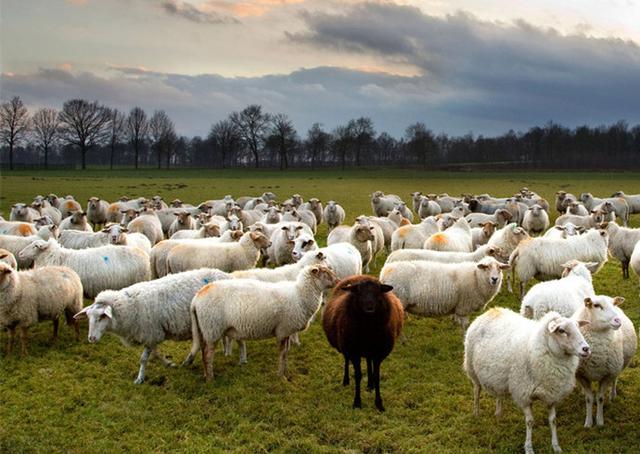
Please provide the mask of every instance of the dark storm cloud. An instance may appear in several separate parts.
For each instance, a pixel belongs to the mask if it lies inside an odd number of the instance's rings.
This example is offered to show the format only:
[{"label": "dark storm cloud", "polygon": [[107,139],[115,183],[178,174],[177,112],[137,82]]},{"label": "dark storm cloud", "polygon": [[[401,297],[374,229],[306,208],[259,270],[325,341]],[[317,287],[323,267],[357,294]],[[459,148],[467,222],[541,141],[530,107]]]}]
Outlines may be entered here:
[{"label": "dark storm cloud", "polygon": [[190,3],[185,1],[167,0],[161,2],[161,6],[166,13],[178,17],[197,23],[220,24],[235,23],[239,23],[239,21],[232,17],[222,15],[214,11],[203,11]]}]

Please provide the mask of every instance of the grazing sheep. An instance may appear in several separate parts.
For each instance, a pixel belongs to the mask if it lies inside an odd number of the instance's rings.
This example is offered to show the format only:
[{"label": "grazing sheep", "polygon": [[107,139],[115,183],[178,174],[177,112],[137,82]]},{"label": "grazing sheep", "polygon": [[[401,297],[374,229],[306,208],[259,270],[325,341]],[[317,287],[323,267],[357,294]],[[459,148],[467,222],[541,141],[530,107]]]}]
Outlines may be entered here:
[{"label": "grazing sheep", "polygon": [[524,317],[537,320],[541,318],[550,311],[554,311],[565,317],[569,317],[582,305],[585,298],[594,295],[592,280],[591,269],[596,269],[598,264],[594,262],[586,263],[575,260],[571,260],[563,265],[562,278],[536,284],[529,290],[522,300],[520,312]]},{"label": "grazing sheep", "polygon": [[279,375],[284,376],[286,372],[290,336],[306,329],[321,305],[324,290],[333,287],[337,282],[336,276],[329,268],[322,266],[309,266],[300,272],[296,281],[289,281],[272,283],[246,279],[234,279],[206,285],[195,296],[191,304],[192,334],[193,342],[191,351],[183,364],[190,364],[198,351],[202,348],[205,381],[213,378],[213,370],[212,363],[215,344],[224,336],[239,341],[276,337],[279,347]]},{"label": "grazing sheep", "polygon": [[488,256],[493,257],[499,260],[508,260],[509,255],[504,253],[501,248],[496,246],[482,245],[473,252],[445,252],[421,249],[403,249],[392,252],[387,258],[385,264],[401,261],[423,260],[435,262],[447,263],[478,262]]},{"label": "grazing sheep", "polygon": [[182,230],[178,231],[171,236],[170,239],[191,239],[204,238],[219,237],[221,233],[220,225],[214,222],[208,222],[196,230]]},{"label": "grazing sheep", "polygon": [[72,213],[68,216],[63,219],[59,225],[59,229],[61,232],[67,230],[72,230],[86,232],[93,232],[93,230],[87,222],[87,214],[82,211],[77,211]]},{"label": "grazing sheep", "polygon": [[589,356],[590,348],[578,328],[588,322],[562,317],[553,311],[539,321],[529,320],[505,308],[492,308],[476,319],[470,326],[465,338],[464,369],[474,385],[474,399],[473,414],[479,416],[479,400],[481,388],[496,397],[496,415],[500,416],[502,412],[502,398],[511,396],[515,404],[524,412],[526,423],[525,453],[533,454],[532,435],[534,420],[532,406],[533,400],[540,400],[550,408],[548,416],[553,451],[561,452],[557,437],[556,422],[556,404],[570,394],[575,385],[575,375],[581,358]]},{"label": "grazing sheep", "polygon": [[404,323],[404,311],[401,303],[391,291],[393,287],[380,283],[376,278],[368,276],[354,276],[338,283],[332,299],[327,303],[323,315],[323,328],[329,342],[344,358],[343,386],[349,385],[349,362],[353,363],[355,380],[355,393],[353,408],[361,408],[360,382],[362,377],[361,368],[361,358],[365,358],[367,365],[367,390],[375,390],[375,403],[377,410],[385,411],[380,392],[380,364],[392,351],[396,340],[400,334]]},{"label": "grazing sheep", "polygon": [[584,304],[573,315],[574,319],[590,322],[581,328],[582,334],[591,347],[591,355],[581,360],[576,375],[585,395],[586,410],[585,427],[591,427],[593,423],[593,407],[594,397],[592,389],[592,382],[599,382],[596,398],[597,407],[596,416],[596,426],[604,426],[603,412],[605,395],[609,387],[611,387],[611,398],[615,398],[617,378],[620,374],[629,364],[637,349],[637,336],[632,321],[618,307],[625,299],[621,297],[612,298],[601,294],[584,299]]},{"label": "grazing sheep", "polygon": [[76,314],[75,319],[89,318],[88,342],[93,343],[99,342],[105,332],[114,332],[126,345],[135,344],[144,346],[139,371],[134,383],[139,384],[144,382],[147,361],[151,358],[158,358],[167,366],[174,366],[172,362],[158,352],[157,346],[165,340],[190,340],[192,332],[190,310],[191,301],[198,290],[209,283],[231,278],[227,274],[215,269],[200,269],[166,276],[152,281],[139,283],[117,291],[108,290],[100,293],[96,298],[94,303]]},{"label": "grazing sheep", "polygon": [[82,211],[82,207],[79,202],[78,202],[71,196],[66,196],[66,198],[60,202],[59,206],[57,207],[61,213],[63,219],[68,217],[72,215],[73,213],[78,211]]},{"label": "grazing sheep", "polygon": [[622,191],[616,191],[610,198],[622,198],[626,201],[629,208],[629,214],[635,214],[640,213],[640,195],[627,195]]},{"label": "grazing sheep", "polygon": [[471,228],[483,226],[486,222],[492,222],[497,224],[497,226],[501,228],[505,225],[513,220],[516,224],[520,223],[513,219],[513,215],[506,209],[497,209],[493,214],[477,213],[473,213],[469,214],[465,217]]},{"label": "grazing sheep", "polygon": [[184,230],[195,230],[196,226],[196,222],[194,218],[193,219],[188,211],[184,210],[185,211],[178,211],[174,213],[175,218],[170,227],[168,231],[168,236],[172,237],[176,232]]},{"label": "grazing sheep", "polygon": [[517,274],[520,281],[520,299],[524,297],[527,282],[534,277],[539,280],[546,280],[560,277],[563,269],[563,264],[571,260],[577,260],[585,262],[598,262],[594,272],[599,271],[607,260],[608,233],[603,230],[592,230],[583,235],[570,237],[564,240],[540,237],[521,242],[511,255],[509,262],[513,268],[513,275]]},{"label": "grazing sheep", "polygon": [[421,249],[428,238],[439,230],[435,217],[428,217],[423,219],[420,224],[403,226],[399,227],[393,232],[391,242],[391,251],[395,251],[401,249]]},{"label": "grazing sheep", "polygon": [[30,244],[18,254],[20,259],[32,259],[36,268],[47,266],[67,266],[75,271],[80,277],[85,295],[89,298],[94,298],[100,291],[110,289],[117,290],[142,281],[146,281],[151,278],[149,256],[143,251],[136,247],[110,245],[82,250],[73,250],[62,247],[54,239],[47,241],[39,240]]},{"label": "grazing sheep", "polygon": [[329,232],[339,225],[343,223],[346,216],[343,207],[336,202],[331,200],[325,206],[323,215],[324,219],[327,224]]},{"label": "grazing sheep", "polygon": [[306,203],[302,204],[301,209],[303,210],[307,210],[313,213],[316,219],[316,224],[319,225],[323,222],[323,209],[321,201],[317,198],[314,197],[309,199]]},{"label": "grazing sheep", "polygon": [[545,230],[549,228],[549,217],[546,211],[544,211],[540,205],[534,204],[525,212],[522,222],[522,227],[531,235],[538,234],[542,234]]},{"label": "grazing sheep", "polygon": [[97,197],[90,197],[88,201],[86,213],[87,213],[87,220],[92,224],[94,229],[97,227],[103,227],[107,222],[107,218],[108,214],[109,204],[106,200],[102,200]]},{"label": "grazing sheep", "polygon": [[484,223],[481,227],[477,227],[471,228],[472,242],[472,248],[475,250],[480,246],[487,244],[490,239],[495,232],[498,224],[490,221]]},{"label": "grazing sheep", "polygon": [[154,210],[145,208],[140,212],[139,216],[128,222],[127,227],[128,231],[132,233],[142,233],[148,238],[153,246],[164,239],[164,235],[161,223]]},{"label": "grazing sheep", "polygon": [[600,225],[609,235],[609,242],[608,246],[610,254],[621,262],[623,278],[628,280],[629,276],[629,265],[633,251],[636,245],[640,240],[640,229],[634,228],[620,227],[614,222],[608,222]]},{"label": "grazing sheep", "polygon": [[386,216],[389,212],[393,210],[397,204],[401,203],[402,201],[398,195],[392,194],[385,195],[382,191],[375,191],[371,196],[371,203],[372,209],[374,216],[382,217]]},{"label": "grazing sheep", "polygon": [[417,210],[414,210],[418,213],[420,218],[424,219],[431,216],[435,216],[442,213],[442,210],[439,204],[434,200],[429,199],[428,197],[422,196],[422,200],[421,200]]},{"label": "grazing sheep", "polygon": [[340,280],[350,276],[362,274],[362,261],[360,253],[354,246],[349,243],[338,243],[319,249],[317,244],[313,237],[307,233],[301,233],[294,241],[292,256],[296,262],[301,261],[303,257],[311,253],[322,253],[325,258],[327,264]]},{"label": "grazing sheep", "polygon": [[579,227],[570,222],[568,222],[561,226],[557,225],[547,230],[543,236],[543,237],[548,238],[552,238],[565,239],[568,237],[578,235],[582,233],[585,229],[581,226]]},{"label": "grazing sheep", "polygon": [[362,258],[362,264],[364,272],[368,272],[370,263],[373,256],[372,242],[374,239],[373,231],[374,227],[370,225],[364,225],[357,223],[352,226],[339,226],[332,230],[327,239],[327,245],[331,245],[339,243],[348,243],[352,245],[359,251]]},{"label": "grazing sheep", "polygon": [[7,356],[11,353],[15,339],[16,329],[20,330],[22,356],[27,355],[28,329],[43,320],[51,320],[53,324],[53,340],[57,339],[60,314],[65,313],[67,324],[74,326],[77,340],[79,336],[79,326],[72,316],[78,311],[82,309],[83,301],[83,288],[78,276],[71,268],[58,266],[48,266],[36,270],[18,271],[4,263],[0,263],[0,328],[9,330],[9,337],[6,352]]},{"label": "grazing sheep", "polygon": [[[469,315],[489,303],[499,291],[502,283],[502,269],[508,269],[510,265],[502,264],[491,257],[485,257],[479,262],[445,263],[426,261],[402,261],[386,264],[380,274],[381,282],[391,285],[407,312],[418,315],[431,316],[453,315],[460,324],[464,333],[468,323]],[[416,279],[422,275],[426,279]]]},{"label": "grazing sheep", "polygon": [[38,211],[31,207],[23,203],[17,203],[12,206],[10,214],[10,221],[17,222],[27,222],[31,223],[36,219],[41,217],[41,215]]},{"label": "grazing sheep", "polygon": [[175,246],[169,253],[167,257],[167,267],[170,273],[174,273],[201,268],[216,268],[226,272],[248,269],[255,267],[260,256],[260,250],[269,246],[270,242],[268,238],[259,232],[246,232],[237,243],[212,243],[208,241],[202,244],[186,243]]},{"label": "grazing sheep", "polygon": [[58,239],[58,228],[54,225],[41,227],[37,234],[25,237],[5,235],[0,235],[0,247],[12,253],[17,260],[18,267],[21,269],[31,268],[33,264],[31,260],[27,260],[19,258],[19,252],[32,243],[38,240]]},{"label": "grazing sheep", "polygon": [[14,269],[17,269],[17,262],[15,257],[13,253],[5,249],[0,248],[0,263],[3,263],[9,266]]},{"label": "grazing sheep", "polygon": [[430,236],[425,242],[423,248],[440,251],[463,252],[472,252],[473,250],[471,230],[467,221],[463,218],[461,218],[452,226],[445,231],[436,233]]}]

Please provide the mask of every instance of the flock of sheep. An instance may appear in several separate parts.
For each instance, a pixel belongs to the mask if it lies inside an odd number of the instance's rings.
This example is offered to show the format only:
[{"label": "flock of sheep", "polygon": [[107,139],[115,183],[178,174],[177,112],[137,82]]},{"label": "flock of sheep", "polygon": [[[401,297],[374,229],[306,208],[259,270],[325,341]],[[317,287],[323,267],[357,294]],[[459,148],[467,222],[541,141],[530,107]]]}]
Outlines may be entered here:
[{"label": "flock of sheep", "polygon": [[[413,192],[411,209],[398,196],[377,191],[370,196],[373,216],[359,215],[352,225],[346,224],[346,212],[336,201],[307,200],[296,194],[279,204],[269,191],[258,197],[223,198],[191,205],[175,199],[168,207],[161,197],[126,199],[111,203],[92,196],[85,210],[73,197],[37,196],[31,204],[15,203],[8,221],[0,217],[0,326],[9,333],[6,354],[11,354],[17,331],[20,335],[22,355],[27,353],[28,329],[39,321],[52,320],[55,339],[62,312],[79,337],[79,319],[89,319],[88,342],[97,343],[105,332],[113,332],[125,342],[144,346],[135,383],[144,383],[147,360],[158,357],[166,366],[174,365],[157,350],[163,340],[192,340],[192,347],[183,364],[189,364],[202,351],[205,379],[213,379],[213,355],[219,340],[229,356],[234,340],[239,346],[240,363],[247,362],[246,340],[276,338],[279,350],[279,374],[285,375],[290,344],[300,342],[298,336],[314,320],[324,300],[326,307],[323,323],[329,342],[345,356],[344,384],[349,384],[349,363],[353,364],[356,381],[355,407],[360,407],[360,358],[367,359],[368,386],[376,391],[376,406],[383,411],[379,387],[381,361],[390,353],[403,325],[403,313],[425,316],[450,315],[459,322],[465,336],[464,369],[474,385],[474,414],[482,388],[496,398],[496,415],[500,415],[502,398],[510,396],[526,415],[526,452],[533,452],[531,434],[533,426],[532,401],[541,399],[548,407],[553,450],[559,453],[554,406],[571,392],[577,379],[585,394],[587,428],[593,424],[594,382],[600,383],[595,396],[597,425],[604,424],[603,407],[607,391],[615,398],[618,377],[638,348],[635,327],[619,307],[624,298],[596,294],[591,278],[612,255],[622,263],[623,277],[640,270],[640,229],[626,228],[630,214],[640,213],[640,195],[627,196],[622,191],[601,200],[585,192],[578,197],[560,190],[556,195],[555,208],[560,215],[551,227],[548,202],[525,187],[509,198],[467,194],[460,197]],[[520,314],[501,308],[491,308],[469,324],[469,316],[486,307],[501,289],[504,270],[511,274],[506,280],[510,292],[517,276],[522,302]],[[364,275],[377,254],[389,253],[378,279]],[[320,247],[316,238],[318,224],[328,224],[327,247]],[[527,283],[534,278],[542,281],[527,291]],[[83,308],[83,296],[95,301]]]}]

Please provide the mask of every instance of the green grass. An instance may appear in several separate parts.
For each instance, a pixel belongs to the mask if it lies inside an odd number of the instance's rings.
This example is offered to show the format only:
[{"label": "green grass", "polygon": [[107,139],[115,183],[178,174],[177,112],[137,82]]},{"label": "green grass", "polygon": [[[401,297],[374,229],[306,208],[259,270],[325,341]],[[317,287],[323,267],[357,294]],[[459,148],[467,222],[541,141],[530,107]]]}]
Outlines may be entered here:
[{"label": "green grass", "polygon": [[[481,402],[481,418],[472,418],[472,388],[461,367],[463,351],[460,329],[449,319],[408,318],[405,331],[409,341],[399,345],[382,366],[382,393],[387,411],[382,415],[375,410],[371,393],[363,393],[363,410],[351,410],[354,389],[341,387],[342,358],[330,348],[317,321],[301,336],[302,346],[291,349],[288,382],[276,376],[277,349],[273,340],[248,343],[249,364],[238,367],[236,351],[231,359],[216,353],[213,384],[204,384],[199,360],[190,368],[166,369],[156,362],[149,363],[145,385],[133,386],[141,348],[124,347],[115,337],[107,336],[94,346],[83,340],[88,327],[82,326],[83,342],[75,343],[65,326],[57,345],[50,345],[51,324],[42,324],[31,330],[30,355],[26,358],[0,356],[0,452],[208,452],[212,451],[357,452],[441,452],[445,453],[520,452],[524,441],[524,416],[512,403],[505,404],[504,415],[498,422],[493,415],[493,401],[485,394]],[[193,202],[230,195],[257,194],[269,189],[282,198],[293,193],[340,201],[347,211],[349,223],[357,214],[370,212],[368,193],[378,189],[399,194],[408,201],[410,192],[488,192],[498,195],[510,194],[525,185],[551,200],[556,189],[607,195],[621,188],[628,193],[640,192],[640,175],[633,173],[428,173],[398,170],[364,172],[186,171],[19,172],[3,175],[0,184],[0,210],[7,214],[12,203],[31,200],[38,193],[74,194],[81,202],[95,194],[110,200],[123,195],[156,195]],[[588,453],[636,452],[640,446],[640,374],[635,361],[621,376],[619,400],[605,408],[605,428],[583,429],[584,407],[582,395],[576,389],[558,408],[559,441],[567,452]],[[626,297],[624,308],[637,325],[640,321],[637,277],[623,281],[619,264],[612,259],[594,279],[597,292]],[[539,452],[551,452],[545,409],[538,403],[535,410],[534,444]],[[190,344],[167,342],[161,349],[179,362],[187,352]],[[492,304],[516,309],[519,305],[514,296],[503,290]],[[385,259],[379,256],[372,272],[377,274]],[[324,241],[327,232],[323,225],[318,235]],[[640,216],[632,224],[640,227]]]}]

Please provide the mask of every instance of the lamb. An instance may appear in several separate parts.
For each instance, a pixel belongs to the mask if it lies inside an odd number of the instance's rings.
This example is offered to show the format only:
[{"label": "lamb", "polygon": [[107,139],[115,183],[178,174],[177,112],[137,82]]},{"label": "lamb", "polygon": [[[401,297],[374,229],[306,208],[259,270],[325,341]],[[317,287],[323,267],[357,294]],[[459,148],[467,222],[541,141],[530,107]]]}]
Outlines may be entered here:
[{"label": "lamb", "polygon": [[314,197],[309,199],[306,203],[302,204],[301,209],[303,210],[307,210],[313,213],[316,219],[316,224],[318,225],[322,223],[323,219],[323,210],[321,201],[317,198]]},{"label": "lamb", "polygon": [[328,227],[329,232],[339,225],[343,223],[346,216],[345,212],[342,206],[332,200],[326,203],[324,210],[323,217]]},{"label": "lamb", "polygon": [[260,256],[260,250],[269,246],[270,242],[268,238],[259,232],[246,232],[237,243],[218,243],[194,244],[190,243],[178,245],[171,250],[167,257],[167,267],[169,272],[173,273],[206,267],[219,269],[226,272],[248,269],[255,267]]},{"label": "lamb", "polygon": [[0,235],[0,248],[3,248],[13,254],[13,256],[17,258],[17,262],[19,269],[24,269],[32,267],[33,264],[31,260],[26,260],[19,258],[19,252],[32,243],[38,240],[47,240],[51,238],[58,239],[58,233],[57,226],[52,225],[41,227],[37,234],[25,237],[4,235]]},{"label": "lamb", "polygon": [[290,336],[306,329],[321,305],[324,290],[333,287],[337,282],[336,276],[329,268],[322,266],[309,266],[302,270],[295,281],[271,283],[247,279],[236,279],[205,285],[195,296],[191,304],[192,335],[193,341],[191,351],[183,364],[190,364],[198,351],[202,347],[205,380],[210,380],[214,377],[212,363],[215,344],[224,336],[240,341],[276,337],[279,347],[279,375],[284,376],[287,368],[287,356],[290,344]]},{"label": "lamb", "polygon": [[10,214],[10,221],[30,222],[29,223],[42,216],[38,211],[23,203],[17,203],[12,206]]},{"label": "lamb", "polygon": [[387,215],[391,211],[393,210],[398,203],[402,202],[399,196],[392,194],[385,195],[382,191],[375,191],[371,196],[371,203],[372,209],[374,216],[382,217]]},{"label": "lamb", "polygon": [[18,271],[4,263],[0,263],[0,326],[1,330],[8,329],[10,334],[7,345],[7,356],[11,353],[15,339],[16,329],[20,329],[21,349],[22,356],[27,356],[28,329],[43,320],[51,320],[53,324],[53,340],[57,339],[60,314],[65,313],[67,324],[74,327],[77,340],[79,336],[79,326],[72,316],[78,311],[82,309],[83,301],[83,289],[79,276],[69,267],[49,266],[36,270]]},{"label": "lamb", "polygon": [[89,323],[88,342],[93,343],[99,342],[105,332],[113,332],[126,344],[144,345],[144,349],[140,361],[140,368],[134,384],[142,384],[145,379],[146,364],[150,358],[159,358],[166,366],[173,367],[173,363],[158,352],[158,345],[166,340],[190,340],[192,332],[190,310],[191,302],[197,291],[209,283],[230,279],[230,275],[214,269],[200,269],[171,275],[152,281],[139,283],[117,291],[109,290],[100,293],[93,304],[78,312],[74,317],[78,320],[88,317]]},{"label": "lamb", "polygon": [[433,234],[438,232],[439,230],[436,219],[431,216],[422,220],[420,224],[414,225],[413,224],[400,227],[393,232],[391,242],[391,251],[395,251],[401,249],[421,249],[428,238]]},{"label": "lamb", "polygon": [[627,195],[622,191],[617,191],[610,197],[615,198],[623,198],[627,203],[629,207],[629,214],[635,214],[640,213],[640,195]]},{"label": "lamb", "polygon": [[97,197],[90,197],[88,201],[86,213],[87,213],[87,220],[92,224],[94,229],[97,227],[103,227],[107,222],[107,218],[108,214],[109,204],[106,200],[102,200]]},{"label": "lamb", "polygon": [[565,239],[570,236],[580,235],[585,229],[581,226],[579,227],[570,222],[568,222],[561,226],[556,225],[546,231],[543,237],[548,238],[552,238]]},{"label": "lamb", "polygon": [[354,276],[339,282],[332,299],[327,303],[323,316],[323,328],[330,344],[344,356],[344,368],[343,385],[349,385],[349,362],[353,363],[355,379],[355,394],[353,408],[361,408],[360,386],[362,375],[360,366],[362,356],[367,360],[367,390],[375,390],[375,406],[380,411],[385,411],[380,392],[380,364],[392,351],[396,340],[401,333],[404,321],[404,313],[402,305],[398,299],[391,291],[393,287],[380,283],[375,277],[365,276]]},{"label": "lamb", "polygon": [[[469,315],[489,303],[499,291],[502,283],[502,269],[508,269],[510,265],[502,264],[491,257],[485,257],[480,262],[444,263],[425,261],[402,261],[385,264],[380,274],[381,282],[391,285],[406,311],[417,315],[432,316],[453,315],[459,322],[464,333],[468,324]],[[416,279],[417,276],[425,276],[425,279]]]},{"label": "lamb", "polygon": [[75,271],[80,277],[85,295],[89,298],[94,298],[100,291],[110,289],[117,290],[142,281],[146,281],[151,278],[149,256],[143,251],[136,247],[110,245],[82,250],[73,250],[62,247],[54,239],[46,241],[39,240],[29,245],[19,253],[19,259],[32,259],[36,268],[47,266],[67,266]]},{"label": "lamb", "polygon": [[506,308],[492,308],[476,319],[470,326],[465,338],[464,369],[474,386],[474,399],[473,414],[478,417],[480,390],[484,389],[496,398],[496,415],[500,416],[502,412],[502,399],[510,395],[525,416],[526,428],[525,453],[533,454],[532,435],[534,420],[532,406],[533,400],[540,400],[549,407],[548,417],[553,451],[562,452],[557,438],[556,421],[556,405],[572,391],[575,385],[575,374],[578,368],[580,358],[588,357],[591,350],[578,328],[589,322],[568,319],[552,311],[539,321],[528,320]]},{"label": "lamb", "polygon": [[21,236],[27,236],[36,235],[37,231],[36,227],[32,224],[27,222],[17,221],[10,221],[0,220],[0,234],[4,235]]},{"label": "lamb", "polygon": [[298,261],[294,263],[274,268],[256,268],[231,272],[232,278],[251,279],[268,282],[294,281],[301,270],[307,266],[316,265],[327,265],[323,252],[315,251],[312,253],[306,254]]},{"label": "lamb", "polygon": [[582,334],[591,347],[592,353],[589,357],[581,360],[576,375],[585,395],[586,409],[585,427],[591,427],[593,423],[593,399],[592,382],[599,382],[596,398],[597,407],[596,416],[596,423],[599,427],[604,425],[604,418],[603,413],[605,392],[611,387],[611,397],[615,398],[617,377],[629,364],[637,349],[637,338],[635,329],[631,321],[618,306],[625,301],[621,296],[613,298],[602,295],[597,295],[584,299],[584,303],[573,315],[574,319],[585,320],[590,323],[581,328]]},{"label": "lamb", "polygon": [[0,248],[0,263],[3,263],[9,266],[14,269],[17,269],[17,262],[15,257],[13,253],[5,249]]},{"label": "lamb", "polygon": [[168,231],[168,235],[169,237],[173,236],[176,232],[184,230],[195,230],[196,226],[195,218],[194,220],[188,211],[185,210],[181,211],[174,212],[175,218],[170,227]]},{"label": "lamb", "polygon": [[319,249],[317,243],[310,234],[302,233],[295,239],[292,254],[295,262],[300,261],[305,256],[311,253],[322,253],[325,258],[327,264],[339,279],[344,279],[350,276],[362,274],[362,261],[360,253],[354,246],[349,243],[338,243]]},{"label": "lamb", "polygon": [[461,218],[451,227],[444,231],[433,234],[424,243],[424,249],[428,249],[440,251],[463,252],[472,252],[473,248],[472,243],[471,230],[467,221],[463,218]]},{"label": "lamb", "polygon": [[487,243],[495,232],[498,224],[491,221],[486,222],[480,227],[471,228],[472,243],[472,247],[474,250],[483,245],[487,244]]},{"label": "lamb", "polygon": [[435,262],[447,263],[478,262],[488,256],[503,260],[508,260],[509,255],[504,253],[502,249],[496,246],[483,245],[473,252],[445,252],[421,249],[405,249],[392,252],[387,258],[385,264],[401,261],[423,260]]},{"label": "lamb", "polygon": [[563,270],[561,279],[552,280],[536,284],[527,292],[522,301],[520,312],[524,317],[537,320],[543,317],[547,312],[554,311],[565,317],[569,317],[582,305],[585,298],[594,295],[594,291],[590,269],[596,269],[598,264],[594,262],[586,263],[575,260],[571,260],[562,265]]},{"label": "lamb", "polygon": [[61,232],[65,230],[71,230],[87,232],[93,232],[93,230],[87,222],[87,214],[82,211],[75,211],[68,216],[63,219],[59,225],[59,228]]},{"label": "lamb", "polygon": [[153,209],[146,209],[146,208],[141,211],[140,216],[130,221],[127,225],[128,231],[132,233],[142,233],[148,238],[153,246],[164,239],[164,235],[160,221]]},{"label": "lamb", "polygon": [[539,237],[520,243],[510,257],[509,262],[514,269],[513,273],[518,275],[520,282],[520,297],[523,298],[527,282],[534,277],[539,280],[545,280],[560,277],[563,269],[562,265],[572,259],[588,262],[597,262],[594,273],[600,270],[607,260],[608,233],[603,230],[592,230],[583,235],[570,237],[564,240]]},{"label": "lamb", "polygon": [[182,230],[178,231],[169,238],[173,240],[178,239],[191,239],[204,238],[219,237],[221,233],[220,225],[214,222],[207,222],[206,224],[202,225],[203,226],[196,230]]},{"label": "lamb", "polygon": [[434,200],[429,199],[428,197],[422,196],[422,200],[421,200],[417,210],[414,210],[418,213],[420,218],[424,219],[431,216],[435,216],[442,213],[442,210],[439,204]]},{"label": "lamb", "polygon": [[[473,213],[469,214],[465,217],[471,228],[472,227],[480,227],[487,222],[491,222],[495,223],[500,227],[502,227],[508,223],[513,220],[513,215],[505,209],[497,209],[493,214],[477,213]],[[513,222],[519,224],[514,218]]]},{"label": "lamb", "polygon": [[545,231],[549,226],[549,217],[546,211],[544,211],[540,205],[534,204],[525,213],[522,222],[522,227],[531,235],[538,234],[538,235]]},{"label": "lamb", "polygon": [[356,223],[352,226],[339,226],[332,230],[327,239],[327,245],[331,245],[344,242],[352,244],[360,253],[364,272],[368,272],[370,263],[373,257],[372,242],[374,238],[372,231],[375,230],[373,226]]},{"label": "lamb", "polygon": [[600,225],[600,227],[606,230],[609,235],[609,242],[608,246],[610,254],[621,262],[623,278],[628,280],[629,276],[629,266],[632,254],[636,245],[640,240],[640,229],[635,229],[618,226],[615,222],[608,222]]}]

